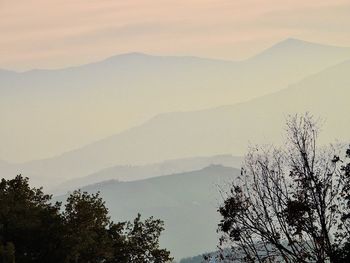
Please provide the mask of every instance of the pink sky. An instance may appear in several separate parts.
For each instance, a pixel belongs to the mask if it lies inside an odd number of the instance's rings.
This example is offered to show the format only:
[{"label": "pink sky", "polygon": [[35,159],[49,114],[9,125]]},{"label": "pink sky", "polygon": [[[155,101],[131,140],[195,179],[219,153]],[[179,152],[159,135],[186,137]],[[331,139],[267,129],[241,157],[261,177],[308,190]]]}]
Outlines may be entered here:
[{"label": "pink sky", "polygon": [[159,55],[192,55],[206,57],[229,59],[242,59],[248,57],[273,44],[288,37],[292,37],[321,43],[344,46],[350,46],[350,0],[296,0],[292,1],[272,0],[152,0],[145,1],[135,0],[0,0],[0,68],[22,70],[37,68],[55,68],[81,64],[102,59],[109,56],[129,52],[141,52]]}]

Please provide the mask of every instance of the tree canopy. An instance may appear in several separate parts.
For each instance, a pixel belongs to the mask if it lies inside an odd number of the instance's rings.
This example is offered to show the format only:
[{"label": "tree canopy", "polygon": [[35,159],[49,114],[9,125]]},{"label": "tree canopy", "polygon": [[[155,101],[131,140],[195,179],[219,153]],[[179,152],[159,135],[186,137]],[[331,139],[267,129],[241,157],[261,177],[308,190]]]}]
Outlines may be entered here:
[{"label": "tree canopy", "polygon": [[350,154],[350,148],[342,155],[342,146],[317,147],[317,141],[319,129],[313,116],[307,115],[290,117],[287,122],[287,140],[283,147],[268,146],[252,148],[246,157],[240,180],[234,183],[225,194],[224,202],[219,209],[222,219],[219,225],[219,230],[222,235],[220,239],[220,247],[224,248],[231,247],[231,253],[224,258],[239,262],[348,262],[349,258],[350,236],[350,166],[349,162]]},{"label": "tree canopy", "polygon": [[143,221],[138,214],[133,222],[122,222],[114,223],[110,218],[104,202],[98,194],[89,194],[85,192],[75,191],[69,195],[63,210],[61,203],[52,203],[52,197],[43,193],[42,189],[30,188],[28,180],[20,175],[15,178],[8,180],[2,179],[0,183],[0,262],[7,263],[21,262],[19,263],[45,263],[49,262],[56,263],[115,263],[163,263],[171,260],[169,251],[159,248],[159,236],[164,229],[162,221],[149,218]]}]

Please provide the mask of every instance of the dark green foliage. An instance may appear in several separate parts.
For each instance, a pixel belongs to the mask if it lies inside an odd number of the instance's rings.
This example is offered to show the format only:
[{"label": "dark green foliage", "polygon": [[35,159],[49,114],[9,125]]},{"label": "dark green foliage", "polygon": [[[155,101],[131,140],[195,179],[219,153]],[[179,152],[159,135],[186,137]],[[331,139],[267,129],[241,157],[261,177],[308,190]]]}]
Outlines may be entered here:
[{"label": "dark green foliage", "polygon": [[141,216],[139,213],[134,221],[115,225],[110,229],[109,233],[115,238],[112,239],[120,241],[114,243],[113,258],[110,262],[117,263],[129,263],[127,262],[140,263],[149,262],[160,263],[165,262],[170,259],[170,255],[168,251],[164,249],[160,249],[158,244],[160,233],[164,230],[162,221],[151,218],[141,221]]},{"label": "dark green foliage", "polygon": [[171,261],[170,254],[167,250],[159,248],[159,238],[163,228],[162,221],[151,218],[142,221],[140,215],[132,222],[113,223],[108,216],[108,211],[103,200],[99,196],[99,194],[90,195],[84,192],[75,191],[68,198],[63,213],[60,203],[51,204],[51,196],[43,194],[42,189],[29,188],[28,179],[18,175],[15,179],[9,180],[2,179],[0,186],[0,263],[7,263],[30,263],[34,262],[39,263],[97,263],[101,262],[108,263],[161,263]]},{"label": "dark green foliage", "polygon": [[110,257],[111,252],[108,248],[110,241],[106,229],[110,223],[107,210],[102,199],[97,195],[91,195],[78,191],[74,191],[68,198],[65,207],[65,212],[63,213],[66,235],[66,244],[69,248],[70,252],[68,255],[68,262],[87,262],[96,263]]},{"label": "dark green foliage", "polygon": [[2,179],[0,185],[0,242],[5,248],[12,244],[15,250],[16,262],[58,262],[62,260],[62,254],[60,250],[63,241],[61,233],[63,224],[61,215],[59,213],[60,203],[50,204],[51,196],[43,194],[42,189],[31,189],[28,184],[28,179],[18,176],[12,180],[6,180]]},{"label": "dark green foliage", "polygon": [[15,263],[15,250],[14,246],[12,242],[8,242],[5,244],[0,243],[0,258],[2,263]]}]

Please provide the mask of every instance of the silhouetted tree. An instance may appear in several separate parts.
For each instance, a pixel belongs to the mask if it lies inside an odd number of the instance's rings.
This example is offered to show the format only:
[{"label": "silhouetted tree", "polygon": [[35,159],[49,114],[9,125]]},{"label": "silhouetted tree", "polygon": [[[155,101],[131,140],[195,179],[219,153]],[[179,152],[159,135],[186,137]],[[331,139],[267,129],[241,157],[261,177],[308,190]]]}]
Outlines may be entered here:
[{"label": "silhouetted tree", "polygon": [[0,185],[0,262],[5,263],[23,262],[28,263],[110,263],[114,262],[123,263],[163,263],[172,260],[168,251],[159,247],[159,238],[163,228],[163,222],[152,218],[142,221],[139,214],[133,222],[113,223],[108,215],[108,210],[99,194],[89,194],[85,192],[75,191],[67,198],[65,208],[61,213],[61,203],[52,204],[51,195],[45,195],[41,189],[30,188],[27,178],[18,175],[15,179],[9,180],[2,179]]},{"label": "silhouetted tree", "polygon": [[109,248],[109,238],[106,229],[110,224],[110,219],[108,216],[108,211],[98,193],[91,195],[85,192],[78,191],[74,191],[68,198],[65,206],[65,210],[63,214],[65,222],[66,237],[66,241],[69,248],[68,261],[76,263],[80,262],[93,263],[101,262],[105,259],[111,257],[111,252]]},{"label": "silhouetted tree", "polygon": [[347,162],[341,167],[343,184],[342,185],[342,195],[340,200],[341,206],[341,220],[342,224],[338,225],[340,229],[344,230],[344,232],[338,233],[339,237],[346,240],[344,247],[339,247],[337,250],[337,254],[341,262],[350,262],[350,145],[346,152],[346,157]]},{"label": "silhouetted tree", "polygon": [[162,221],[151,218],[141,221],[141,216],[139,213],[132,223],[130,222],[113,223],[108,216],[108,210],[105,205],[104,201],[100,198],[98,193],[91,195],[85,192],[75,191],[68,198],[65,207],[64,217],[67,231],[67,238],[70,248],[69,262],[80,263],[90,262],[131,263],[161,263],[171,261],[170,252],[164,249],[159,249],[159,238],[162,231],[164,230]]},{"label": "silhouetted tree", "polygon": [[152,262],[156,263],[169,262],[171,261],[170,252],[164,249],[159,249],[159,238],[161,233],[164,229],[162,221],[153,219],[152,217],[145,220],[146,221],[141,221],[141,215],[139,214],[132,223],[130,222],[115,224],[113,224],[109,231],[112,236],[114,250],[113,253],[114,254],[113,259],[109,262],[122,263],[141,263]]},{"label": "silhouetted tree", "polygon": [[342,165],[338,147],[317,148],[318,127],[312,116],[307,114],[301,117],[293,116],[287,122],[287,141],[283,148],[267,147],[252,149],[246,157],[245,164],[242,170],[242,177],[240,182],[233,185],[227,194],[223,204],[219,209],[222,219],[219,225],[219,229],[222,233],[220,240],[220,247],[231,246],[232,250],[229,257],[233,260],[244,262],[344,262],[350,235],[348,215],[349,207],[349,165]]},{"label": "silhouetted tree", "polygon": [[15,178],[11,180],[2,179],[0,185],[0,243],[2,246],[3,253],[7,259],[14,250],[16,262],[62,262],[62,254],[60,250],[62,239],[61,233],[62,229],[62,221],[59,213],[60,203],[50,204],[51,196],[43,194],[42,189],[29,188],[28,179],[19,175]]},{"label": "silhouetted tree", "polygon": [[0,243],[0,258],[2,263],[15,263],[15,251],[14,246],[12,242],[8,242],[5,244]]}]

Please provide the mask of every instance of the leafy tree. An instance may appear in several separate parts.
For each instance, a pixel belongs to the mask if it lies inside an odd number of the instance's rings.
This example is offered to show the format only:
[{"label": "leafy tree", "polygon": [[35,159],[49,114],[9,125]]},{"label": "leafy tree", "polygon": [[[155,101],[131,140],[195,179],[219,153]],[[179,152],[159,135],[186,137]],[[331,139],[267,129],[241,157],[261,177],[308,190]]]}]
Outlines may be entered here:
[{"label": "leafy tree", "polygon": [[2,263],[15,263],[15,251],[13,243],[9,242],[5,243],[7,244],[1,244],[0,242],[0,258]]},{"label": "leafy tree", "polygon": [[[350,227],[348,219],[350,204],[349,164],[343,166],[339,153],[338,147],[318,148],[317,144],[318,130],[317,123],[312,116],[307,114],[301,117],[293,116],[287,122],[287,141],[283,148],[269,147],[259,147],[250,151],[246,157],[240,182],[233,185],[227,193],[223,204],[219,209],[222,219],[219,225],[219,230],[222,234],[220,241],[220,247],[231,246],[232,250],[229,256],[231,260],[242,262],[343,262],[349,247]],[[348,158],[350,153],[348,149]]]},{"label": "leafy tree", "polygon": [[130,222],[113,223],[108,216],[108,210],[105,206],[104,201],[100,198],[98,193],[90,195],[85,192],[75,191],[68,197],[64,213],[65,223],[68,231],[67,238],[71,252],[69,256],[69,262],[89,262],[93,263],[97,262],[124,263],[161,263],[171,261],[170,252],[164,249],[159,249],[159,238],[162,231],[164,230],[162,221],[151,218],[141,221],[141,216],[139,213],[132,223]]},{"label": "leafy tree", "polygon": [[62,240],[61,233],[62,224],[61,217],[59,213],[60,203],[50,204],[51,196],[43,194],[42,189],[29,188],[28,179],[19,175],[15,178],[11,180],[2,179],[0,183],[0,243],[2,247],[4,258],[9,257],[15,250],[15,257],[17,262],[62,262],[60,249]]},{"label": "leafy tree", "polygon": [[129,222],[113,224],[110,230],[112,236],[114,251],[114,256],[111,262],[120,263],[149,263],[153,262],[156,263],[169,262],[173,259],[170,256],[170,252],[164,249],[159,249],[159,238],[161,233],[164,229],[162,221],[153,219],[152,217],[145,220],[146,221],[141,221],[141,215],[140,214],[134,219],[133,223]]},{"label": "leafy tree", "polygon": [[75,191],[68,197],[63,212],[60,203],[52,204],[50,195],[45,195],[41,189],[30,188],[27,178],[18,175],[15,179],[9,180],[2,179],[0,185],[0,262],[5,263],[23,262],[28,263],[44,263],[48,262],[67,263],[164,263],[172,260],[168,251],[159,247],[159,236],[164,229],[162,221],[151,218],[142,221],[139,214],[133,222],[125,222],[115,223],[110,220],[106,206],[99,194],[89,194],[85,192]]},{"label": "leafy tree", "polygon": [[70,249],[70,253],[68,255],[68,261],[76,263],[81,262],[91,262],[89,263],[101,262],[105,259],[110,257],[110,252],[108,247],[109,243],[109,238],[106,229],[110,223],[110,219],[108,216],[108,211],[98,193],[90,195],[87,192],[75,191],[68,197],[63,215],[64,219],[66,233],[66,238],[67,244]]}]

